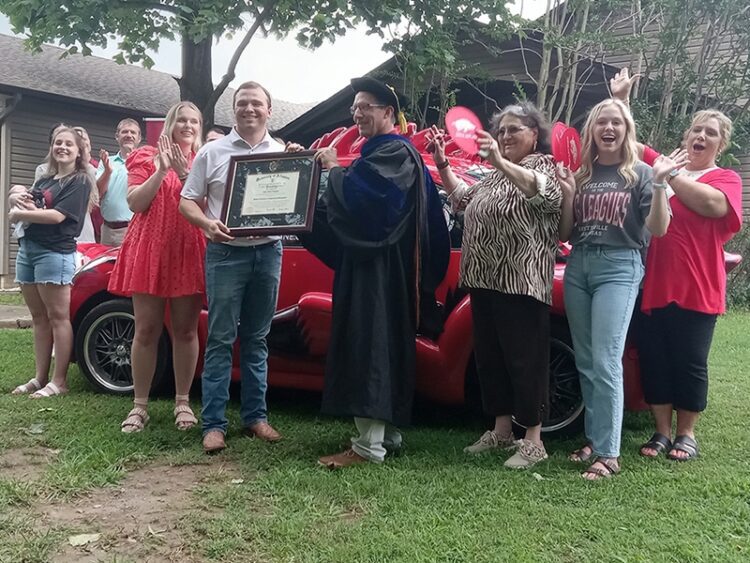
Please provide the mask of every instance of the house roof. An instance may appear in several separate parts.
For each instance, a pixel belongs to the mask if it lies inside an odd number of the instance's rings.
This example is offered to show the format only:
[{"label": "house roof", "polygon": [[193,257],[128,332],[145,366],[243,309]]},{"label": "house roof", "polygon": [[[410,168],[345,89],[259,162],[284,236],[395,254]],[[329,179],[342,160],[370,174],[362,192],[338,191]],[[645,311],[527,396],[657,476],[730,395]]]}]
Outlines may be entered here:
[{"label": "house roof", "polygon": [[[22,38],[0,34],[0,50],[4,62],[0,66],[0,85],[29,92],[65,97],[82,102],[128,110],[144,115],[161,116],[166,114],[170,106],[179,101],[179,88],[175,78],[169,74],[132,65],[121,65],[110,59],[94,56],[70,55],[61,59],[64,49],[45,45],[40,53],[33,53],[26,49]],[[315,105],[292,103],[274,99],[269,128],[273,130],[279,129]],[[223,126],[231,126],[233,122],[232,105],[233,89],[227,88],[216,105],[215,116],[216,123]]]},{"label": "house roof", "polygon": [[[490,52],[480,43],[470,41],[459,46],[459,54],[468,63],[481,65],[496,83],[504,85],[508,92],[513,92],[517,83],[525,84],[527,90],[536,92],[536,83],[523,72],[509,73],[507,68],[495,68],[504,66],[504,60],[510,59],[515,60],[520,70],[527,63],[519,53],[522,49],[528,53],[540,53],[544,36],[540,31],[528,30],[524,38],[520,40],[515,36],[493,46],[503,54],[499,56]],[[314,139],[316,135],[343,125],[351,125],[351,117],[347,109],[354,94],[350,87],[346,86],[288,123],[278,132],[282,137],[301,141]],[[606,77],[615,74],[620,68],[598,61],[591,70],[592,81],[583,89],[592,92],[596,100],[601,99]],[[388,76],[393,80],[401,74],[395,57],[392,57],[370,71],[365,75],[380,78]],[[539,57],[528,61],[528,65],[539,65]],[[476,26],[481,31],[483,24],[476,22]],[[583,58],[580,64],[584,66],[587,59]]]}]

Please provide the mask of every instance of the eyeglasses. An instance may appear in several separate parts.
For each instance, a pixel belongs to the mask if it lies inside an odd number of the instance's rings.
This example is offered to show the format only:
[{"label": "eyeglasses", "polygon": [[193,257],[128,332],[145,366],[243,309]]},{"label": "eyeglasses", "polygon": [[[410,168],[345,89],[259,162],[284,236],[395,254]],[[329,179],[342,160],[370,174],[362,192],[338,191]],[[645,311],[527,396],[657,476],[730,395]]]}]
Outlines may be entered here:
[{"label": "eyeglasses", "polygon": [[500,128],[497,133],[497,137],[500,138],[504,137],[506,134],[511,137],[517,135],[521,131],[528,129],[530,128],[526,126],[511,126],[507,128]]},{"label": "eyeglasses", "polygon": [[384,104],[380,104],[360,103],[362,104],[354,105],[349,108],[350,114],[353,116],[358,109],[362,113],[368,112],[373,108],[384,108],[389,106]]}]

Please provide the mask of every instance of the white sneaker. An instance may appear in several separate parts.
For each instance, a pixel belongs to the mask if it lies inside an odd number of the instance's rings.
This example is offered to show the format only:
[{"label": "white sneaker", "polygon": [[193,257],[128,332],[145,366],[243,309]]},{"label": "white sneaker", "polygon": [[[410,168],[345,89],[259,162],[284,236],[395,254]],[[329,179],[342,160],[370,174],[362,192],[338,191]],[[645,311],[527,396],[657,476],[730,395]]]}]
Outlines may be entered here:
[{"label": "white sneaker", "polygon": [[504,462],[504,466],[509,468],[518,469],[526,469],[531,467],[537,463],[548,458],[545,448],[529,440],[521,439],[516,442],[517,449],[514,455]]},{"label": "white sneaker", "polygon": [[488,430],[473,444],[464,448],[465,453],[477,454],[494,449],[500,449],[509,450],[516,447],[512,434],[506,437],[498,436],[493,430]]}]

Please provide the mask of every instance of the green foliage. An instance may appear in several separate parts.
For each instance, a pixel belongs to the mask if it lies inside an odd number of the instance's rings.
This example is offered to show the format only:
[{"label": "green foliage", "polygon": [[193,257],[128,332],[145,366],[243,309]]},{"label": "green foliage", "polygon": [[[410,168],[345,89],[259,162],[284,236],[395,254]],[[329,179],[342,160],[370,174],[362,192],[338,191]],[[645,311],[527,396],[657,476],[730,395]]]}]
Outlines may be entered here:
[{"label": "green foliage", "polygon": [[728,252],[740,254],[743,258],[742,262],[731,272],[727,276],[727,303],[729,307],[750,309],[750,226],[746,225],[725,247]]},{"label": "green foliage", "polygon": [[[90,54],[90,46],[105,46],[108,40],[118,36],[120,50],[113,58],[120,63],[139,63],[148,68],[154,65],[148,51],[157,51],[163,39],[179,39],[185,45],[203,46],[201,53],[210,53],[212,38],[246,31],[248,42],[255,32],[284,36],[294,30],[300,45],[313,49],[334,40],[356,26],[363,25],[370,33],[385,38],[384,50],[395,53],[409,53],[402,58],[408,77],[402,86],[418,89],[428,74],[440,73],[442,85],[467,72],[457,55],[457,47],[477,19],[481,18],[489,38],[508,31],[507,24],[511,19],[504,5],[491,0],[464,1],[448,0],[384,0],[380,2],[360,2],[344,0],[157,0],[153,1],[61,0],[53,9],[46,3],[27,0],[5,0],[0,6],[0,10],[9,16],[14,31],[28,34],[27,46],[38,50],[45,41],[57,40],[68,49],[66,54]],[[234,76],[235,59],[225,77],[215,90],[198,54],[183,49],[182,76],[179,80],[183,99],[191,99],[211,115],[216,101]]]},{"label": "green foliage", "polygon": [[708,107],[722,110],[733,119],[736,131],[735,141],[722,157],[722,165],[737,164],[735,154],[745,152],[749,146],[747,128],[750,115],[750,105],[747,94],[750,89],[750,29],[747,25],[748,6],[746,0],[642,0],[642,12],[634,16],[634,32],[646,39],[635,52],[633,65],[642,75],[639,89],[635,94],[634,112],[645,140],[657,147],[677,147],[694,111]]}]

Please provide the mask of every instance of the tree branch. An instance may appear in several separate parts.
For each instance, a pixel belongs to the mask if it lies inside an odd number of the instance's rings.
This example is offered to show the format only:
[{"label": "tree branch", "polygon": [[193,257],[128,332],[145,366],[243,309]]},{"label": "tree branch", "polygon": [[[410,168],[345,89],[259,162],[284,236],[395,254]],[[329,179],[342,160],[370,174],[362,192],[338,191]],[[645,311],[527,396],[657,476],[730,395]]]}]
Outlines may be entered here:
[{"label": "tree branch", "polygon": [[250,28],[234,52],[231,59],[226,72],[220,82],[214,89],[207,103],[209,107],[217,102],[220,97],[226,89],[231,81],[235,78],[235,69],[242,54],[257,31],[261,28],[265,17],[270,8],[266,7],[262,12],[257,13],[255,20]]}]

